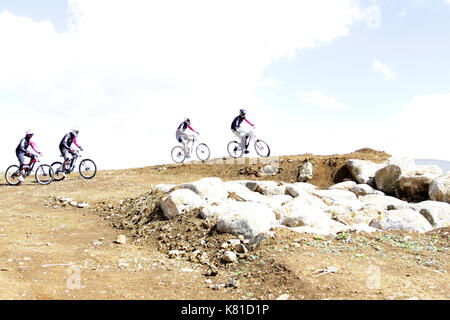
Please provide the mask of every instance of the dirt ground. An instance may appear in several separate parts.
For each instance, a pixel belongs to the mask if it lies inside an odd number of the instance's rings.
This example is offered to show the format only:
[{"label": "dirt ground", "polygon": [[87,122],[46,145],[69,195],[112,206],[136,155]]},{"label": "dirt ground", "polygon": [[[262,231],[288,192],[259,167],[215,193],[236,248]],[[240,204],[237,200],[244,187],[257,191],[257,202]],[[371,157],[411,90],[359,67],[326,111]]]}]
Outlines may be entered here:
[{"label": "dirt ground", "polygon": [[[439,229],[423,234],[404,232],[387,232],[372,234],[343,233],[334,238],[298,234],[285,228],[275,229],[273,237],[254,244],[247,244],[248,251],[240,254],[238,262],[226,264],[220,258],[229,240],[236,241],[234,236],[217,232],[214,227],[198,217],[197,212],[169,221],[156,214],[140,225],[141,229],[131,228],[128,223],[138,223],[119,210],[147,196],[153,185],[161,183],[180,183],[215,175],[225,180],[258,179],[291,182],[296,181],[299,166],[307,159],[315,165],[315,176],[310,182],[323,188],[349,177],[344,165],[347,159],[354,158],[382,161],[390,155],[369,149],[363,149],[351,154],[324,156],[304,155],[283,157],[270,160],[273,165],[275,160],[281,171],[274,176],[256,176],[261,163],[247,158],[243,164],[220,158],[201,164],[196,162],[179,165],[173,164],[125,170],[99,171],[93,180],[85,180],[75,173],[64,180],[46,186],[38,185],[31,176],[21,186],[9,187],[3,177],[0,181],[0,299],[66,299],[225,300],[276,299],[281,296],[291,300],[346,299],[450,299],[448,260],[449,256],[450,228]],[[89,202],[89,208],[79,208],[60,202],[60,197],[69,197],[78,202]],[[173,249],[185,252],[175,258],[168,253]],[[115,243],[118,235],[126,235],[126,243]]]}]

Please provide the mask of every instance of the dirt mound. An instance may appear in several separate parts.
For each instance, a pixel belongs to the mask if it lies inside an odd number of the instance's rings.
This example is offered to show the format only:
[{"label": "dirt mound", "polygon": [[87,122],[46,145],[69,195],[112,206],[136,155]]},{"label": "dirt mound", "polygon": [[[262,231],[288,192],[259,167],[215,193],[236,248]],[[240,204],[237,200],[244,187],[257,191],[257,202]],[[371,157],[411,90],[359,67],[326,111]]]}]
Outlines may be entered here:
[{"label": "dirt mound", "polygon": [[[314,172],[314,176],[309,182],[321,188],[326,188],[345,179],[350,179],[351,177],[345,165],[349,159],[354,159],[369,160],[378,163],[386,160],[392,156],[382,151],[378,151],[368,148],[364,148],[351,153],[340,155],[339,154],[322,156],[309,154],[264,158],[245,158],[235,159],[226,157],[217,159],[213,159],[206,162],[194,161],[188,162],[181,164],[169,164],[136,169],[131,170],[137,174],[157,174],[163,177],[170,177],[177,176],[183,178],[218,177],[224,180],[243,180],[247,179],[256,180],[270,180],[279,182],[283,181],[288,183],[297,182],[300,168],[307,160],[313,164]],[[274,168],[274,174],[264,174],[268,165]]]}]

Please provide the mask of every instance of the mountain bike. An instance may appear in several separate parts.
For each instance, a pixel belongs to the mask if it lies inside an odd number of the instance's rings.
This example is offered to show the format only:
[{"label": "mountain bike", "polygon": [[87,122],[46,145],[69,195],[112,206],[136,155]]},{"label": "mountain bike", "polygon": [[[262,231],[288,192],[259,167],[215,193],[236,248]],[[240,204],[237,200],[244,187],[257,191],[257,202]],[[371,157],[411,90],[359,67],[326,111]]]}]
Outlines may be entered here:
[{"label": "mountain bike", "polygon": [[[38,155],[33,155],[29,163],[24,165],[22,171],[22,176],[24,179],[34,172],[35,172],[35,178],[38,183],[42,185],[48,185],[53,181],[54,177],[54,172],[51,166],[47,164],[41,164]],[[19,173],[20,173],[18,165],[12,165],[7,168],[5,175],[5,179],[9,185],[18,185],[22,182],[19,179]],[[37,168],[34,170],[35,166]]]},{"label": "mountain bike", "polygon": [[[193,141],[188,142],[187,148],[189,153],[185,154],[183,146],[176,146],[172,149],[171,154],[172,160],[177,163],[183,162],[186,158],[190,158],[191,153],[195,145],[195,152],[199,160],[203,161],[207,161],[210,156],[210,149],[205,143],[201,143],[195,135],[191,137],[193,137]],[[191,148],[188,146],[191,145]]]},{"label": "mountain bike", "polygon": [[[248,145],[250,145],[251,141],[254,141],[254,146],[255,150],[259,156],[264,157],[268,157],[270,154],[270,149],[267,143],[260,139],[258,139],[253,131],[251,131],[247,133],[248,139]],[[232,141],[228,143],[227,148],[228,153],[231,157],[236,158],[242,157],[243,153],[244,155],[245,146],[241,145],[241,143],[236,141]]]},{"label": "mountain bike", "polygon": [[[54,181],[62,181],[65,177],[62,173],[69,174],[75,170],[77,160],[82,157],[78,149],[66,165],[66,169],[63,173],[63,168],[62,170],[63,163],[59,162],[54,162],[51,166],[54,171]],[[90,159],[84,159],[80,161],[78,169],[81,176],[86,179],[92,179],[96,175],[97,169],[96,165],[94,161]]]}]

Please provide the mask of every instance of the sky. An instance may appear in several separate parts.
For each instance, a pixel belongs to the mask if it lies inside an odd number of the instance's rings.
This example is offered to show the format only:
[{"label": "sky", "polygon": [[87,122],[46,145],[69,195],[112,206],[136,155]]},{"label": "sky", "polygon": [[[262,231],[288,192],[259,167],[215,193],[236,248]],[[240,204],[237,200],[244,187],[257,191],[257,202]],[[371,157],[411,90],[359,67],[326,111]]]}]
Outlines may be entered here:
[{"label": "sky", "polygon": [[78,141],[84,149],[83,155],[96,161],[100,169],[121,169],[172,162],[169,151],[177,144],[175,130],[185,117],[191,118],[193,128],[200,132],[200,140],[209,145],[212,158],[226,155],[226,143],[234,138],[229,126],[241,108],[247,109],[247,118],[256,125],[255,134],[270,144],[273,155],[345,153],[368,147],[401,157],[450,160],[449,138],[450,98],[450,0],[323,0],[313,1],[291,0],[230,0],[226,1],[204,0],[125,0],[0,0],[0,116],[0,172],[17,160],[14,150],[28,128],[34,131],[33,141],[44,154],[42,161],[50,163],[59,159],[58,145],[64,134],[76,127],[80,130]]}]

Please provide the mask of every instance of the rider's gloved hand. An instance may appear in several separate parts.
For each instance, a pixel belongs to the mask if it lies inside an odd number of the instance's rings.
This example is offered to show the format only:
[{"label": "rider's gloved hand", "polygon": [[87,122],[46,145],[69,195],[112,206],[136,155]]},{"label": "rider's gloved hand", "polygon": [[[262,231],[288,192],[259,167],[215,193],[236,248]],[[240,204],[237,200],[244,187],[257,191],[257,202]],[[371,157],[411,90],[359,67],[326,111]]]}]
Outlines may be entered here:
[{"label": "rider's gloved hand", "polygon": [[82,147],[78,148],[81,150],[79,151],[84,151]]},{"label": "rider's gloved hand", "polygon": [[42,156],[42,153],[41,152],[37,153]]}]

